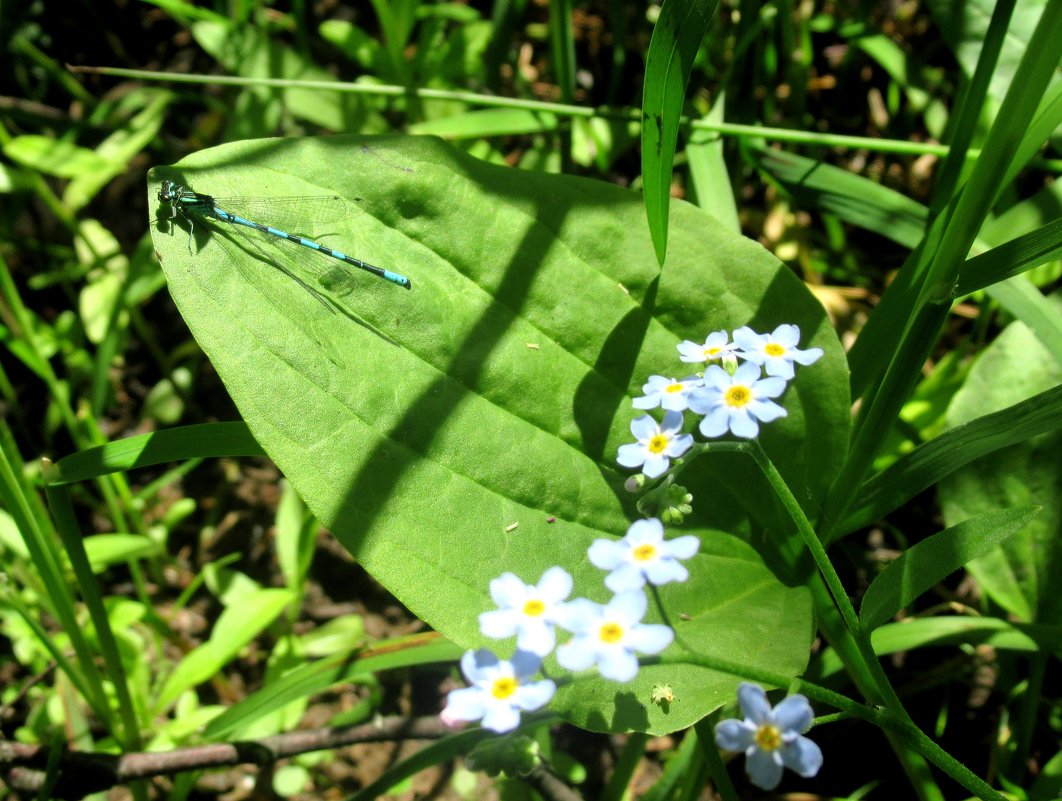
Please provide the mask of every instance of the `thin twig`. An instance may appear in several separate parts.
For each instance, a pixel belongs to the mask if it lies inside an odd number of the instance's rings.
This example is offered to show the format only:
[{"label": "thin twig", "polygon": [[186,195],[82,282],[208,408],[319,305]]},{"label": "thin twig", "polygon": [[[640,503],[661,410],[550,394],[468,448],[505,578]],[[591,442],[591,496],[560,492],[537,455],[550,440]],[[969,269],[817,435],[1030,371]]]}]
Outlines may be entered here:
[{"label": "thin twig", "polygon": [[[280,759],[314,751],[332,749],[352,744],[398,740],[437,739],[451,733],[435,715],[412,719],[394,716],[355,726],[297,731],[247,741],[203,745],[156,753],[140,752],[117,755],[100,753],[66,752],[58,760],[59,777],[52,789],[54,797],[75,799],[135,780],[190,771],[244,764],[267,765]],[[48,746],[33,746],[10,742],[0,742],[0,773],[9,789],[30,793],[39,790],[46,780],[45,766],[50,756]]]}]

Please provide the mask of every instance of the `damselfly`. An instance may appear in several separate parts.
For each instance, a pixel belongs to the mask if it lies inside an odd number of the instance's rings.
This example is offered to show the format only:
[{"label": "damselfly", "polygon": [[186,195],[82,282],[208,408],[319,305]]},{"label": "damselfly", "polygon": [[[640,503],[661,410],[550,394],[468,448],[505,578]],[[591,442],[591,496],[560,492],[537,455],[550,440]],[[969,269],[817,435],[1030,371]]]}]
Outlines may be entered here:
[{"label": "damselfly", "polygon": [[[311,205],[317,208],[328,207],[341,211],[346,208],[344,201],[337,196],[262,199],[220,198],[197,192],[169,180],[162,180],[157,199],[171,209],[171,219],[179,215],[189,223],[191,237],[196,216],[215,220],[257,231],[274,240],[290,242],[366,271],[389,282],[410,289],[412,284],[407,277],[375,266],[312,240],[248,218],[259,213],[268,214],[275,209],[279,214],[286,205]],[[300,278],[278,263],[280,268],[318,297],[318,293]]]}]

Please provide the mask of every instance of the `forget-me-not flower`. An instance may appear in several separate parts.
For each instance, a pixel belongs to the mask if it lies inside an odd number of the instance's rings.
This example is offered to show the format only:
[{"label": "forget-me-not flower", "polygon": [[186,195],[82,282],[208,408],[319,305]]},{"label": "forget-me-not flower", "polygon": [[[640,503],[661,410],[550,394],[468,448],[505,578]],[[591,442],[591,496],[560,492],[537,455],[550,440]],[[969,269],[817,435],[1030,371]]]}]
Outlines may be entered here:
[{"label": "forget-me-not flower", "polygon": [[653,518],[635,521],[629,528],[625,537],[618,541],[607,539],[597,539],[591,545],[588,552],[590,562],[600,569],[611,571],[605,580],[606,587],[615,593],[640,589],[648,582],[654,585],[685,581],[689,576],[688,570],[677,560],[690,558],[697,552],[700,542],[696,536],[688,535],[669,540],[664,540],[664,528],[660,520]]},{"label": "forget-me-not flower", "polygon": [[689,340],[685,340],[677,345],[681,361],[689,363],[698,363],[720,361],[735,361],[735,354],[736,344],[729,342],[727,331],[718,331],[710,333],[704,343],[699,344]]},{"label": "forget-me-not flower", "polygon": [[794,377],[794,362],[803,365],[810,365],[819,359],[823,354],[822,348],[813,348],[802,350],[796,347],[800,339],[800,331],[798,326],[790,324],[781,324],[770,334],[757,334],[747,326],[734,330],[734,342],[740,349],[738,354],[749,361],[764,366],[767,376],[776,376],[788,380]]},{"label": "forget-me-not flower", "polygon": [[563,626],[573,632],[574,636],[558,648],[556,654],[561,667],[574,671],[586,669],[596,664],[601,675],[606,678],[622,682],[630,681],[637,674],[639,666],[636,653],[655,654],[665,649],[673,641],[674,633],[668,626],[657,624],[641,624],[647,608],[647,598],[640,589],[616,594],[606,606],[581,598],[569,602],[566,607],[567,614]]},{"label": "forget-me-not flower", "polygon": [[554,625],[563,608],[563,603],[572,591],[572,576],[560,566],[553,566],[544,573],[537,585],[527,585],[514,574],[508,572],[490,582],[490,595],[499,608],[479,615],[480,629],[485,636],[497,639],[517,636],[517,648],[544,657],[553,650],[556,640]]},{"label": "forget-me-not flower", "polygon": [[765,790],[773,790],[781,781],[783,767],[787,767],[805,778],[813,776],[820,770],[823,761],[822,752],[816,743],[801,735],[811,727],[813,712],[807,699],[802,695],[790,695],[772,709],[761,686],[743,682],[738,688],[738,701],[745,720],[730,719],[720,722],[715,729],[715,738],[717,746],[730,751],[743,751],[746,756],[746,771],[752,783]]},{"label": "forget-me-not flower", "polygon": [[680,433],[683,426],[683,415],[676,411],[668,411],[665,415],[663,422],[659,424],[649,415],[644,415],[632,421],[631,430],[638,442],[619,446],[617,462],[624,467],[642,467],[642,472],[649,478],[654,478],[664,473],[669,467],[671,458],[678,458],[694,444],[692,435]]},{"label": "forget-me-not flower", "polygon": [[781,395],[786,387],[786,380],[780,377],[760,378],[760,366],[752,362],[746,362],[738,367],[732,376],[719,366],[711,364],[705,371],[704,386],[694,391],[690,399],[690,410],[705,415],[699,426],[701,433],[707,437],[719,437],[729,430],[736,436],[744,438],[755,438],[759,432],[758,421],[769,422],[786,415],[786,410],[769,399]]},{"label": "forget-me-not flower", "polygon": [[448,695],[446,706],[441,714],[442,721],[450,726],[463,722],[481,720],[484,728],[500,733],[510,731],[519,725],[521,711],[534,711],[548,703],[556,691],[555,682],[546,679],[535,682],[526,681],[541,667],[541,660],[537,655],[518,650],[510,660],[501,660],[487,648],[466,652],[461,659],[461,671],[472,686],[451,691]]},{"label": "forget-me-not flower", "polygon": [[666,410],[680,412],[688,408],[688,401],[689,393],[695,388],[701,385],[700,379],[695,377],[678,380],[653,374],[641,388],[645,396],[633,399],[632,404],[636,409],[650,409],[660,407]]}]

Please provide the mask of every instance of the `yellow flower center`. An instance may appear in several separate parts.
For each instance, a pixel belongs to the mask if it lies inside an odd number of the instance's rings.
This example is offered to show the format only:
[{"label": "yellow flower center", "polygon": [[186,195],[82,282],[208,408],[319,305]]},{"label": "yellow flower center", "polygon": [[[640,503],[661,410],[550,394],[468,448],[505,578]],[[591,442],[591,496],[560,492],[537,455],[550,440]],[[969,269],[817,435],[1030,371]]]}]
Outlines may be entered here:
[{"label": "yellow flower center", "polygon": [[762,751],[772,752],[778,749],[782,746],[782,734],[778,727],[768,724],[764,724],[758,728],[754,738],[756,743]]},{"label": "yellow flower center", "polygon": [[494,681],[491,690],[492,695],[499,700],[503,700],[509,697],[516,691],[518,684],[515,678],[511,677],[500,677]]},{"label": "yellow flower center", "polygon": [[777,357],[784,355],[785,351],[784,347],[776,343],[769,343],[764,347],[764,351],[768,356]]},{"label": "yellow flower center", "polygon": [[733,385],[726,390],[725,397],[726,404],[732,407],[742,407],[751,401],[751,393],[747,387],[742,385]]},{"label": "yellow flower center", "polygon": [[609,622],[602,625],[599,631],[599,637],[604,643],[614,644],[622,640],[623,636],[623,628],[618,624],[613,622]]},{"label": "yellow flower center", "polygon": [[545,605],[540,599],[531,599],[524,604],[523,611],[526,616],[535,617],[542,615],[545,610]]},{"label": "yellow flower center", "polygon": [[672,383],[667,386],[665,390],[668,393],[677,393],[683,391],[684,386],[680,383]]},{"label": "yellow flower center", "polygon": [[635,561],[651,561],[656,557],[657,549],[655,545],[647,543],[640,545],[633,549],[632,554]]},{"label": "yellow flower center", "polygon": [[668,445],[668,437],[663,434],[656,434],[649,440],[648,447],[649,451],[654,454],[658,454],[664,452]]},{"label": "yellow flower center", "polygon": [[709,348],[705,348],[703,352],[704,357],[706,360],[710,360],[716,358],[722,349],[718,347],[711,347]]}]

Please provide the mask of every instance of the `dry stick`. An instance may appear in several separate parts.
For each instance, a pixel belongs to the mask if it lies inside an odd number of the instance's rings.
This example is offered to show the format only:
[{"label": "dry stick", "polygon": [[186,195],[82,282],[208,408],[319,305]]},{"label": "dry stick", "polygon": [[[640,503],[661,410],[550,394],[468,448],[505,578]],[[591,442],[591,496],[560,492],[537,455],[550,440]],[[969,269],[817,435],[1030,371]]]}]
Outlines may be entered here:
[{"label": "dry stick", "polygon": [[[437,739],[453,732],[442,724],[436,715],[413,719],[393,716],[357,726],[299,731],[265,737],[258,740],[204,745],[157,753],[143,752],[119,755],[82,752],[66,752],[58,759],[59,778],[52,790],[56,797],[74,799],[134,780],[195,770],[245,764],[265,765],[285,757],[359,743],[390,741],[398,739]],[[40,767],[46,764],[49,754],[47,747],[0,741],[0,773],[9,789],[32,793],[44,786],[47,773]]]}]

